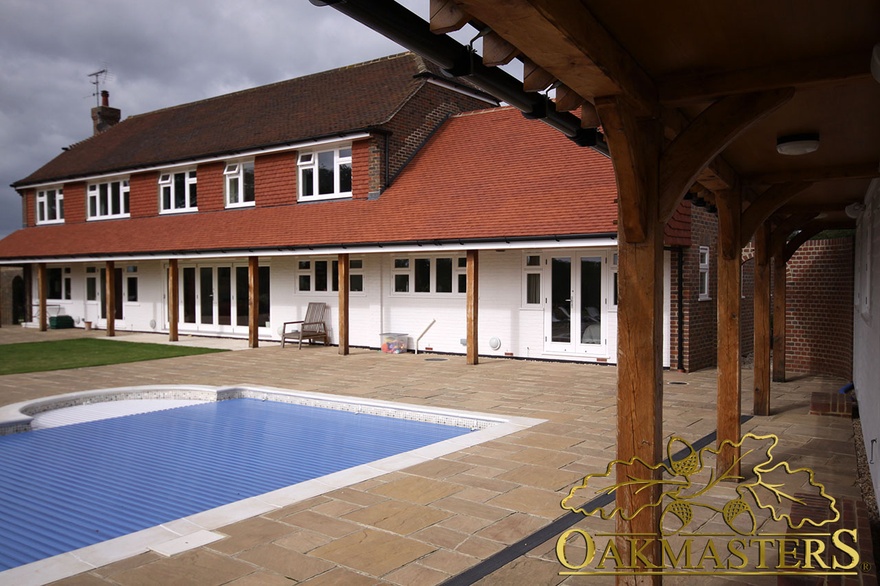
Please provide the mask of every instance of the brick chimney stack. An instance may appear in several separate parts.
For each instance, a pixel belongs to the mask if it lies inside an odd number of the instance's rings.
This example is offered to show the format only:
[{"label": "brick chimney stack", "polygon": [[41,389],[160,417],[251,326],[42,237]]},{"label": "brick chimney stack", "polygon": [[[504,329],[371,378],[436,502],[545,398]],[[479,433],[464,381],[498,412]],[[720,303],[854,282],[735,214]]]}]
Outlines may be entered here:
[{"label": "brick chimney stack", "polygon": [[109,106],[109,92],[103,89],[100,94],[101,96],[101,106],[96,107],[91,109],[91,115],[93,122],[93,134],[96,135],[106,130],[120,121],[121,115],[121,110],[117,108],[113,108]]}]

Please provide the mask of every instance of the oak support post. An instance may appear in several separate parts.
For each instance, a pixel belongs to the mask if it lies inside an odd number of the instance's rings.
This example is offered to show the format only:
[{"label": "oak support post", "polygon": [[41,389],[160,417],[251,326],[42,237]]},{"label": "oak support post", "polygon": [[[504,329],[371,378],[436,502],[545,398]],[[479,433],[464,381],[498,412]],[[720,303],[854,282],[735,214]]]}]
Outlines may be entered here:
[{"label": "oak support post", "polygon": [[476,250],[468,250],[466,260],[467,314],[466,318],[467,322],[466,326],[467,334],[467,365],[476,365],[479,363],[478,354],[478,301],[479,297],[478,284],[479,262],[479,252]]},{"label": "oak support post", "polygon": [[338,280],[339,284],[338,291],[339,302],[338,313],[338,334],[339,338],[338,355],[349,356],[349,279],[350,261],[349,254],[338,254]]},{"label": "oak support post", "polygon": [[115,337],[116,303],[116,274],[114,261],[107,261],[105,264],[105,299],[106,325],[106,337]]},{"label": "oak support post", "polygon": [[731,446],[723,446],[725,441],[739,443],[741,434],[741,352],[740,329],[741,279],[741,195],[737,190],[719,192],[717,199],[718,215],[718,253],[717,314],[718,328],[717,351],[717,444],[721,449],[716,461],[718,475],[738,476],[740,471],[739,448]]},{"label": "oak support post", "polygon": [[773,360],[772,381],[777,382],[786,382],[786,362],[785,358],[786,350],[786,261],[782,252],[778,252],[773,258],[773,324],[772,328]]},{"label": "oak support post", "polygon": [[[661,129],[654,120],[638,120],[629,106],[616,98],[601,98],[595,103],[606,134],[614,163],[619,196],[618,252],[619,256],[617,443],[617,459],[627,461],[636,458],[650,466],[663,460],[662,365],[663,228],[659,215],[659,169]],[[616,504],[624,513],[617,516],[616,534],[654,535],[658,537],[639,550],[652,565],[660,565],[660,507],[647,506],[660,500],[660,483],[647,488],[634,486],[628,483],[630,475],[645,479],[660,480],[660,472],[637,463],[630,467],[618,466],[617,481],[623,485],[615,491]],[[658,574],[635,576],[618,576],[618,584],[660,584],[663,578]],[[632,543],[620,537],[616,544],[624,559],[630,559]],[[638,510],[642,511],[628,519]]]},{"label": "oak support post", "polygon": [[178,341],[179,337],[178,329],[179,315],[179,271],[177,259],[170,259],[168,271],[168,292],[167,296],[168,310],[169,334],[169,341],[174,342]]},{"label": "oak support post", "polygon": [[38,292],[38,313],[39,331],[47,331],[47,314],[46,310],[47,290],[48,285],[47,278],[46,263],[38,263],[37,266]]},{"label": "oak support post", "polygon": [[770,414],[771,354],[771,292],[770,269],[770,227],[766,222],[757,228],[755,235],[754,296],[754,399],[753,414],[759,416],[766,416]]},{"label": "oak support post", "polygon": [[259,313],[259,300],[260,296],[259,285],[259,258],[251,255],[248,259],[248,327],[249,332],[248,337],[248,342],[249,348],[259,348],[259,325],[258,321]]}]

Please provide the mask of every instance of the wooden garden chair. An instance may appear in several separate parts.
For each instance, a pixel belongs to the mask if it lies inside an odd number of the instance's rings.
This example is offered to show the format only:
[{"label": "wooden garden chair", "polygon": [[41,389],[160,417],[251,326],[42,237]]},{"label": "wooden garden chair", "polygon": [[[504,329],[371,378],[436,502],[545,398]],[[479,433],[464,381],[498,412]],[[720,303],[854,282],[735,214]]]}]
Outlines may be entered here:
[{"label": "wooden garden chair", "polygon": [[324,316],[326,305],[325,303],[309,303],[303,320],[284,322],[282,332],[282,349],[288,340],[292,341],[297,340],[301,350],[303,340],[308,340],[310,344],[314,340],[321,339],[326,346],[329,343],[328,334],[324,321]]}]

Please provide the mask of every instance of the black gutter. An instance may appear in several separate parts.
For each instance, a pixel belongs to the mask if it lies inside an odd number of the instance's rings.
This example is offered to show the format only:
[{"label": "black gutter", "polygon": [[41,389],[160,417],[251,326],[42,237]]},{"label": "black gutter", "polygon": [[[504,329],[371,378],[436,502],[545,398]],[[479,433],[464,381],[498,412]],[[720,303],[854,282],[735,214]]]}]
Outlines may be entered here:
[{"label": "black gutter", "polygon": [[485,66],[472,48],[459,43],[447,35],[437,35],[431,32],[429,24],[393,0],[309,0],[316,6],[329,6],[372,29],[407,49],[436,64],[450,77],[464,77],[474,86],[521,110],[526,117],[538,119],[562,132],[580,146],[588,146],[606,156],[610,156],[602,135],[594,128],[582,129],[580,119],[569,112],[557,112],[554,103],[546,96],[537,92],[525,92],[520,81],[499,68]]}]

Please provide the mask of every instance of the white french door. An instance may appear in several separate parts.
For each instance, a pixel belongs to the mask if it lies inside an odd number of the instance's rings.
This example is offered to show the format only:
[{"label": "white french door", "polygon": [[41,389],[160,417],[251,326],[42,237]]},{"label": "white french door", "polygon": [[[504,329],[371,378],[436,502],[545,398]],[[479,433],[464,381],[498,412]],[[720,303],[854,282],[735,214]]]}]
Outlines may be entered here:
[{"label": "white french door", "polygon": [[564,353],[605,356],[609,353],[609,335],[616,332],[616,324],[608,323],[617,317],[612,311],[613,299],[613,273],[608,262],[610,254],[603,251],[585,251],[546,258],[544,270],[545,296],[545,351],[553,353]]},{"label": "white french door", "polygon": [[180,267],[179,314],[182,329],[202,332],[247,334],[248,330],[248,267],[232,265],[198,265]]}]

